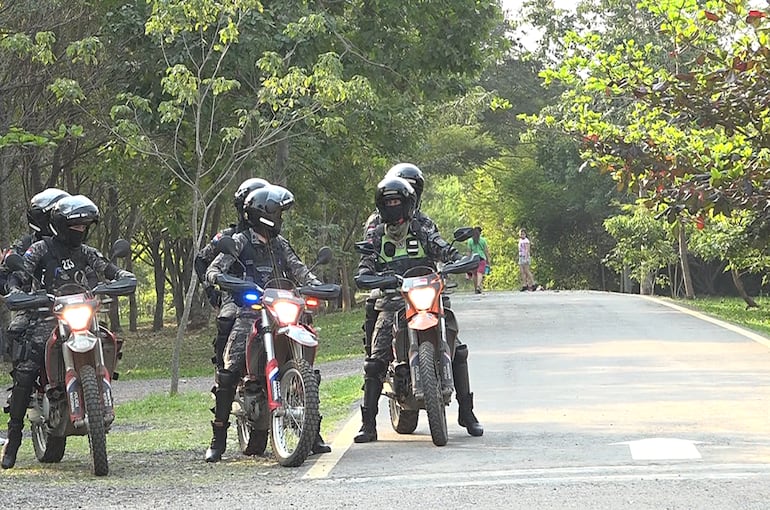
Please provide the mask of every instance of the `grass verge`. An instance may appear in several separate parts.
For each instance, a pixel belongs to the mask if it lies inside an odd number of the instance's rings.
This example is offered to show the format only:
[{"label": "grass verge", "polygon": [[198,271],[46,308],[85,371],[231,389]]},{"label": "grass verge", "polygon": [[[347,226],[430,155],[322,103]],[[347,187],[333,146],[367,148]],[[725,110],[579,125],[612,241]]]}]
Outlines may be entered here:
[{"label": "grass verge", "polygon": [[767,313],[770,306],[770,298],[754,298],[760,308],[747,308],[745,301],[736,297],[700,297],[692,300],[675,300],[677,304],[700,311],[718,319],[734,324],[770,337],[770,314]]}]

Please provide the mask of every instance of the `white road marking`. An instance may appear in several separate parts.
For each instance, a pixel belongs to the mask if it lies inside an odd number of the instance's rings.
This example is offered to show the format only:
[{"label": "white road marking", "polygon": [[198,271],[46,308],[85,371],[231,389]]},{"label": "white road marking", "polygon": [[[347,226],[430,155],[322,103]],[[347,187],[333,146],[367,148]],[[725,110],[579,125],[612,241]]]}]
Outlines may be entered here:
[{"label": "white road marking", "polygon": [[700,459],[701,455],[695,445],[697,441],[669,438],[649,438],[640,440],[611,443],[613,445],[628,445],[630,450],[631,455],[634,460],[681,460]]},{"label": "white road marking", "polygon": [[584,483],[621,482],[647,480],[729,480],[759,478],[770,478],[770,465],[766,464],[697,464],[644,465],[640,466],[619,465],[498,470],[479,470],[450,473],[414,473],[399,475],[382,475],[367,477],[341,477],[318,480],[320,484],[375,484],[379,485],[392,484],[403,487],[409,486],[452,487],[520,485],[554,485],[568,483]]}]

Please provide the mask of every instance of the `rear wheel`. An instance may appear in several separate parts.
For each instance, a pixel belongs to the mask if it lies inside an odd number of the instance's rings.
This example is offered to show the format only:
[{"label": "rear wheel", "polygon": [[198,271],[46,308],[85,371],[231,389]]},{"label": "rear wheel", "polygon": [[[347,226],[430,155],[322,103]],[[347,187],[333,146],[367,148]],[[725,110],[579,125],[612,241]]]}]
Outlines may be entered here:
[{"label": "rear wheel", "polygon": [[61,461],[65,452],[66,444],[66,436],[61,437],[52,435],[51,430],[47,423],[40,419],[31,422],[31,431],[33,446],[37,460],[42,463],[57,463]]},{"label": "rear wheel", "polygon": [[239,441],[241,452],[245,455],[251,456],[258,455],[262,455],[265,451],[268,440],[268,430],[256,430],[245,416],[238,416],[236,420]]},{"label": "rear wheel", "polygon": [[95,370],[91,365],[85,365],[80,370],[81,383],[85,405],[89,444],[92,463],[92,473],[97,476],[105,476],[109,473],[106,445],[106,432],[104,420],[104,410],[102,400],[100,396]]},{"label": "rear wheel", "polygon": [[439,363],[435,355],[435,348],[431,342],[423,342],[419,348],[419,367],[424,395],[425,408],[428,416],[429,426],[433,443],[437,446],[445,446],[448,441],[448,435],[445,405],[441,390],[439,374],[440,372]]},{"label": "rear wheel", "polygon": [[320,423],[318,383],[311,366],[305,359],[287,361],[280,369],[280,382],[282,406],[279,410],[273,411],[272,418],[272,445],[274,454],[281,465],[289,467],[296,467],[301,465],[309,455],[314,442],[319,433]]},{"label": "rear wheel", "polygon": [[389,405],[390,417],[392,426],[395,431],[400,434],[412,434],[416,429],[418,424],[419,412],[418,410],[407,410],[402,407],[399,402],[392,398],[388,399]]}]

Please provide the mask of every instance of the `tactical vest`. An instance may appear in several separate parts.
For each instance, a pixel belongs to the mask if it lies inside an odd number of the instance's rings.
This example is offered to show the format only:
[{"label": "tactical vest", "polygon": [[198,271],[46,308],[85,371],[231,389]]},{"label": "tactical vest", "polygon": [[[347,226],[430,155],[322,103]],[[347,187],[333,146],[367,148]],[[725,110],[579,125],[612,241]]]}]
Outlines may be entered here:
[{"label": "tactical vest", "polygon": [[82,246],[72,249],[66,247],[59,243],[54,242],[51,238],[44,238],[47,247],[47,251],[38,264],[35,275],[40,281],[47,292],[51,293],[67,284],[78,284],[90,289],[96,286],[99,282],[99,278],[94,269],[90,267]]},{"label": "tactical vest", "polygon": [[[248,231],[243,233],[248,240],[242,249],[239,258],[241,262],[245,267],[246,273],[246,280],[254,282],[262,288],[273,278],[286,278],[288,275],[288,269],[282,248],[278,240],[274,238],[269,240],[269,245],[261,243],[254,245],[250,241],[251,235]],[[237,262],[234,266],[238,266]]]},{"label": "tactical vest", "polygon": [[377,226],[375,236],[380,240],[379,244],[380,246],[379,253],[381,260],[387,262],[389,268],[402,275],[409,269],[420,266],[433,266],[433,264],[426,254],[422,241],[418,235],[410,228],[404,240],[400,242],[395,241],[387,232],[384,223]]}]

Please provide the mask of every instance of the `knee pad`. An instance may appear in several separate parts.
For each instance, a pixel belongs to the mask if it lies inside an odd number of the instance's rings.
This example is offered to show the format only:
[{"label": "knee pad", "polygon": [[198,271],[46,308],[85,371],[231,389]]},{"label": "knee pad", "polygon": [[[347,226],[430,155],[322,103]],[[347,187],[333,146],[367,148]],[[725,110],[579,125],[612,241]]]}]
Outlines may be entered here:
[{"label": "knee pad", "polygon": [[12,375],[15,386],[29,387],[33,387],[36,379],[37,379],[38,372],[33,370],[29,367],[24,366],[13,370]]},{"label": "knee pad", "polygon": [[364,362],[364,371],[365,377],[379,377],[385,373],[386,369],[386,365],[382,360],[374,358],[366,358]]},{"label": "knee pad", "polygon": [[462,364],[467,364],[468,352],[467,345],[461,344],[456,347],[455,352],[453,363]]},{"label": "knee pad", "polygon": [[232,372],[228,370],[223,369],[217,371],[215,379],[218,388],[235,388],[238,380],[238,374]]}]

